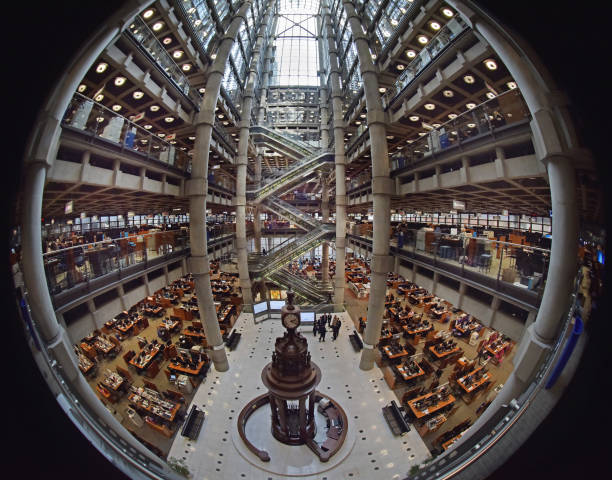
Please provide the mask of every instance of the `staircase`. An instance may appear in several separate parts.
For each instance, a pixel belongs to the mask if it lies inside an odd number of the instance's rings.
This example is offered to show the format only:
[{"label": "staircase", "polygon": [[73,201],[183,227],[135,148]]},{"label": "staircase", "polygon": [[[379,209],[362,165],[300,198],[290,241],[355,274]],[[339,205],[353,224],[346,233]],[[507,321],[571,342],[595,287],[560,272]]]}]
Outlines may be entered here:
[{"label": "staircase", "polygon": [[296,294],[309,302],[324,303],[328,301],[328,294],[332,291],[331,284],[303,278],[292,274],[284,267],[295,259],[326,241],[334,238],[336,227],[332,224],[324,224],[287,202],[281,199],[280,195],[306,182],[316,176],[321,167],[334,162],[334,153],[330,150],[319,150],[313,151],[311,146],[287,135],[283,135],[264,126],[258,125],[250,128],[254,142],[282,153],[297,161],[289,168],[281,173],[264,177],[259,188],[245,191],[247,200],[259,203],[269,210],[290,221],[308,233],[289,239],[269,251],[267,255],[249,254],[249,271],[253,280],[267,279],[285,288],[292,287]]}]

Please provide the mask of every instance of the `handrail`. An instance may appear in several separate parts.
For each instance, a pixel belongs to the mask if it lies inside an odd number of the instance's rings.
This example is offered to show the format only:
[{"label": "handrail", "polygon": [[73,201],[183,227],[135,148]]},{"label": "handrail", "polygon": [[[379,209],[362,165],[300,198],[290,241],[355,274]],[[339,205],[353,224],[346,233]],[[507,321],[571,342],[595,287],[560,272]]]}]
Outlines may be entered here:
[{"label": "handrail", "polygon": [[[99,136],[124,148],[128,148],[166,165],[170,165],[183,171],[190,171],[191,161],[190,157],[181,150],[128,119],[90,98],[76,91],[62,119],[63,125],[79,130],[86,131],[92,135]],[[116,118],[121,120],[116,129],[110,129],[107,134],[106,129],[99,134],[99,126],[106,118],[100,115],[106,115],[112,120]],[[168,160],[164,161],[159,158],[162,151],[168,152]],[[157,158],[151,149],[159,148],[160,153]],[[92,123],[96,127],[92,130],[87,129],[87,123]],[[181,165],[175,162],[174,154],[176,159]],[[87,108],[88,104],[92,106]],[[109,121],[108,128],[111,122]]]}]

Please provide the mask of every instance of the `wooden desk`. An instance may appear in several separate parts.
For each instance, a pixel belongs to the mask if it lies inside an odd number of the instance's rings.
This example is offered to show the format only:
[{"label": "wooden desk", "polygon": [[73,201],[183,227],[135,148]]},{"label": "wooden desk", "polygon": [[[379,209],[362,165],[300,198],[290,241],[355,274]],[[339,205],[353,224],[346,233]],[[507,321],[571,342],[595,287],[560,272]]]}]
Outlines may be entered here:
[{"label": "wooden desk", "polygon": [[196,339],[201,342],[206,340],[206,336],[203,331],[191,331],[187,329],[183,329],[181,332],[182,335],[188,336]]},{"label": "wooden desk", "polygon": [[112,375],[114,376],[108,376],[103,379],[102,384],[107,388],[117,393],[125,383],[125,379],[121,376],[117,374]]},{"label": "wooden desk", "polygon": [[156,316],[160,314],[163,310],[163,307],[159,306],[158,306],[154,308],[145,308],[145,313],[146,313],[151,316]]},{"label": "wooden desk", "polygon": [[457,378],[457,382],[462,388],[466,393],[471,393],[475,391],[487,381],[492,378],[490,373],[486,372],[479,380],[475,381],[468,387],[465,382],[467,377],[474,374],[483,368],[483,366],[480,366],[468,374],[458,379]]},{"label": "wooden desk", "polygon": [[417,364],[418,368],[418,372],[414,374],[409,374],[407,368],[406,368],[402,365],[396,367],[403,379],[407,381],[418,377],[425,374],[424,370]]},{"label": "wooden desk", "polygon": [[171,332],[176,331],[179,327],[179,321],[175,321],[169,320],[171,321],[164,321],[159,325],[164,327],[167,329]]},{"label": "wooden desk", "polygon": [[78,360],[79,368],[83,374],[88,374],[93,368],[95,364],[88,358],[83,354],[79,352],[78,356]]},{"label": "wooden desk", "polygon": [[81,349],[87,357],[93,360],[94,360],[97,355],[96,349],[92,346],[84,342],[81,342],[80,347]]},{"label": "wooden desk", "polygon": [[429,350],[438,358],[436,359],[441,359],[456,352],[460,351],[460,350],[459,346],[455,346],[453,349],[440,353],[436,352],[435,345],[429,346]]},{"label": "wooden desk", "polygon": [[427,332],[433,329],[433,325],[430,324],[426,326],[409,327],[408,325],[403,325],[402,327],[404,331],[410,335],[415,335]]},{"label": "wooden desk", "polygon": [[219,323],[222,323],[229,319],[229,316],[234,308],[234,305],[230,304],[229,304],[224,307],[223,308],[220,313],[218,311],[218,319]]},{"label": "wooden desk", "polygon": [[156,344],[151,350],[144,358],[143,362],[139,363],[136,361],[140,354],[135,355],[129,362],[133,366],[140,370],[146,370],[158,354],[160,350],[160,344]]},{"label": "wooden desk", "polygon": [[113,351],[116,347],[116,345],[109,341],[105,339],[100,337],[96,337],[94,344],[95,349],[100,352],[106,354],[108,354]]},{"label": "wooden desk", "polygon": [[145,411],[162,419],[170,422],[174,421],[176,414],[180,408],[180,404],[169,400],[164,401],[174,405],[168,413],[170,414],[167,416],[163,415],[158,409],[153,402],[149,401],[146,407],[142,400],[144,400],[141,396],[131,393],[128,397],[129,402],[133,405]]},{"label": "wooden desk", "polygon": [[443,450],[446,450],[454,443],[460,438],[462,437],[465,432],[465,431],[453,437],[442,444]]},{"label": "wooden desk", "polygon": [[391,353],[391,349],[388,345],[383,347],[383,350],[389,359],[394,359],[399,358],[403,356],[409,355],[409,351],[408,353],[403,347],[402,351],[394,354]]},{"label": "wooden desk", "polygon": [[409,401],[408,405],[415,417],[419,419],[431,414],[451,404],[455,401],[455,397],[451,394],[449,394],[447,399],[444,402],[438,401],[438,403],[423,410],[419,410],[414,406],[416,402],[437,394],[436,392],[431,392],[426,394]]},{"label": "wooden desk", "polygon": [[135,321],[131,320],[124,325],[126,326],[117,325],[116,324],[114,328],[126,336],[133,327],[135,323]]},{"label": "wooden desk", "polygon": [[192,311],[187,309],[183,307],[178,307],[173,308],[173,316],[174,316],[181,319],[185,321],[189,321],[192,320],[193,316]]},{"label": "wooden desk", "polygon": [[499,342],[495,341],[492,345],[488,345],[485,349],[490,353],[495,356],[496,356],[501,352],[505,350],[506,348],[510,346],[510,343],[506,341]]},{"label": "wooden desk", "polygon": [[200,374],[203,368],[206,363],[205,361],[201,361],[195,370],[187,367],[182,366],[179,364],[172,362],[168,365],[168,369],[172,371],[176,371],[181,373],[195,376]]}]

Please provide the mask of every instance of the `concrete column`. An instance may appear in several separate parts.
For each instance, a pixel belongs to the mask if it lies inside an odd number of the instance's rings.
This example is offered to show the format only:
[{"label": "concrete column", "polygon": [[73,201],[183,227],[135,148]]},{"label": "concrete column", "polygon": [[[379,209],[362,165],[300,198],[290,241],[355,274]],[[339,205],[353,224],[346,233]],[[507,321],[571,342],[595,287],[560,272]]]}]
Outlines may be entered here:
[{"label": "concrete column", "polygon": [[413,267],[411,273],[411,279],[410,281],[414,283],[416,282],[416,277],[418,269],[418,268],[417,264],[413,263]]},{"label": "concrete column", "polygon": [[[261,253],[261,230],[262,226],[261,222],[260,217],[262,210],[260,206],[256,205],[254,209],[254,245],[254,249],[255,253]],[[255,182],[257,187],[260,187],[261,183],[262,170],[263,154],[259,151],[256,156],[255,165]]]},{"label": "concrete column", "polygon": [[432,292],[434,295],[436,294],[437,286],[439,279],[439,274],[438,272],[434,272],[432,284]]},{"label": "concrete column", "polygon": [[490,328],[494,329],[496,328],[494,323],[497,312],[501,303],[501,301],[499,297],[494,296],[491,302],[490,307],[490,315],[488,319],[484,318],[482,320],[484,325]]},{"label": "concrete column", "polygon": [[467,288],[467,284],[460,282],[459,289],[459,295],[458,299],[457,308],[462,309],[463,305],[465,294]]},{"label": "concrete column", "polygon": [[240,283],[242,294],[244,311],[252,311],[253,299],[252,287],[248,269],[248,263],[245,214],[246,204],[246,183],[248,156],[249,127],[254,94],[254,90],[257,74],[256,69],[259,59],[264,33],[270,17],[271,7],[270,2],[258,33],[256,43],[252,55],[242,100],[242,119],[239,124],[240,130],[236,161],[236,194],[234,202],[236,209],[236,245]]},{"label": "concrete column", "polygon": [[496,154],[495,165],[496,173],[497,178],[505,178],[505,160],[506,158],[504,150],[500,146],[495,148]]},{"label": "concrete column", "polygon": [[140,167],[139,172],[140,179],[139,182],[139,190],[143,191],[146,175],[146,168],[144,167]]},{"label": "concrete column", "polygon": [[336,193],[335,197],[336,207],[336,272],[334,278],[334,311],[342,311],[344,307],[346,236],[346,164],[344,145],[344,125],[342,109],[343,96],[340,86],[340,72],[335,38],[333,34],[331,18],[328,4],[328,0],[321,0],[323,35],[327,38],[326,46],[329,57],[330,71],[334,141]]},{"label": "concrete column", "polygon": [[460,170],[460,182],[461,184],[465,184],[470,183],[469,162],[469,160],[467,156],[461,156],[462,166]]},{"label": "concrete column", "polygon": [[79,178],[80,182],[84,182],[86,175],[86,173],[90,164],[90,162],[91,152],[87,150],[82,153],[81,160],[81,166]]},{"label": "concrete column", "polygon": [[[542,359],[553,344],[561,321],[569,305],[573,283],[577,269],[576,264],[578,228],[574,163],[571,152],[578,148],[575,136],[563,98],[554,89],[554,82],[532,52],[528,52],[531,62],[525,62],[526,53],[518,49],[492,20],[459,0],[448,0],[449,4],[455,8],[474,30],[483,36],[515,79],[532,117],[531,125],[536,156],[547,167],[551,196],[551,202],[554,220],[553,225],[549,271],[540,307],[535,322],[528,327],[521,343],[516,350],[514,361],[515,368],[499,393],[487,410],[473,424],[470,431],[477,431],[503,404],[507,404],[522,393],[533,377]],[[466,436],[457,442],[462,443]]]},{"label": "concrete column", "polygon": [[[130,1],[104,23],[101,29],[93,33],[87,44],[63,71],[62,77],[58,79],[56,86],[50,93],[39,113],[37,122],[30,136],[31,142],[24,153],[22,206],[21,210],[22,242],[21,254],[24,283],[28,293],[27,299],[38,336],[50,355],[62,366],[63,374],[70,388],[77,392],[96,418],[101,419],[134,449],[148,459],[157,463],[159,459],[134,438],[102,404],[79,370],[70,339],[65,329],[58,323],[50,297],[44,271],[41,238],[41,217],[43,192],[47,168],[51,168],[56,157],[61,133],[60,122],[79,83],[102,52],[121,32],[144,7],[139,3]],[[33,352],[35,359],[43,372],[51,376],[50,368],[40,352]],[[51,381],[50,386],[56,395],[60,392]],[[165,473],[170,474],[169,468]]]},{"label": "concrete column", "polygon": [[208,187],[207,182],[209,153],[212,129],[215,117],[214,113],[219,95],[225,65],[242,21],[246,22],[246,15],[252,1],[246,0],[234,16],[218,48],[216,57],[208,72],[208,76],[200,111],[195,119],[196,136],[192,166],[191,178],[185,182],[185,194],[190,198],[190,234],[191,254],[189,260],[189,269],[193,275],[198,303],[208,344],[212,347],[212,358],[215,368],[219,371],[227,371],[229,366],[218,323],[210,281],[210,269],[207,251],[206,224],[206,198]]},{"label": "concrete column", "polygon": [[[121,306],[123,310],[127,310],[127,306],[125,300],[125,292],[123,286],[121,283],[117,285],[117,292],[120,300]],[[147,294],[150,295],[150,293]]]},{"label": "concrete column", "polygon": [[378,74],[371,57],[368,40],[362,29],[361,20],[352,1],[344,0],[343,5],[352,33],[358,56],[365,95],[367,111],[367,118],[370,134],[372,166],[373,226],[373,240],[370,293],[368,305],[367,325],[364,335],[364,344],[360,364],[361,369],[368,370],[374,367],[375,348],[379,340],[383,314],[387,275],[393,268],[393,259],[389,255],[390,213],[390,202],[393,185],[389,177],[389,162],[386,138],[386,122],[379,91]]},{"label": "concrete column", "polygon": [[[321,199],[322,222],[328,222],[330,210],[329,207],[329,184],[324,173],[320,179],[322,188]],[[322,245],[321,273],[323,282],[329,282],[329,242],[325,241]]]}]

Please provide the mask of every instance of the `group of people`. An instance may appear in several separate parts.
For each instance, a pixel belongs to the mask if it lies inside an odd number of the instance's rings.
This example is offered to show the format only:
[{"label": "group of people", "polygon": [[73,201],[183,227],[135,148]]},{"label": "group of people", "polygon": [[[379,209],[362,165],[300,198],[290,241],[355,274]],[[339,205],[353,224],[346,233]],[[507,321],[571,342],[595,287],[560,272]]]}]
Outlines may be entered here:
[{"label": "group of people", "polygon": [[316,337],[317,333],[319,336],[319,342],[325,341],[325,337],[327,330],[326,326],[330,328],[333,333],[333,342],[337,339],[338,335],[341,325],[341,321],[336,315],[332,316],[331,314],[323,314],[317,319],[315,315],[315,317],[313,329],[313,333]]}]

